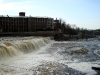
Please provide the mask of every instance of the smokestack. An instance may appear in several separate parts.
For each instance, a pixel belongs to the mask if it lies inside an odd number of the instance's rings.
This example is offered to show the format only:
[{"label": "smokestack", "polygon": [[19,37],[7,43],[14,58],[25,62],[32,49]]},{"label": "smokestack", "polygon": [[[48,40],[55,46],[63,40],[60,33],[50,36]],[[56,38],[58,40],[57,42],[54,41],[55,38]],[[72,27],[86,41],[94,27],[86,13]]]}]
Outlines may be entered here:
[{"label": "smokestack", "polygon": [[25,12],[19,12],[19,16],[25,16]]}]

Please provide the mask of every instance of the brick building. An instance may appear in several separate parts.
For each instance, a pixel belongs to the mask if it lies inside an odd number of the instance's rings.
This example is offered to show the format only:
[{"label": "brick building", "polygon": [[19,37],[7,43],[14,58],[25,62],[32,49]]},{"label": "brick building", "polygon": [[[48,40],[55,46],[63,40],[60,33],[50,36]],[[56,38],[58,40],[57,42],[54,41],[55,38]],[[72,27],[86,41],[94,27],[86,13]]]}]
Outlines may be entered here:
[{"label": "brick building", "polygon": [[52,27],[53,25],[53,18],[49,18],[41,17],[28,17],[28,24],[30,33],[32,31],[42,31],[48,29],[49,28],[50,29],[54,28]]},{"label": "brick building", "polygon": [[53,18],[43,17],[34,17],[28,16],[30,17],[25,16],[25,12],[21,12],[20,11],[19,16],[7,16],[9,15],[5,16],[1,15],[0,18],[0,32],[31,32],[36,31],[49,29],[53,29]]},{"label": "brick building", "polygon": [[9,15],[5,16],[2,16],[4,15],[0,16],[0,28],[2,31],[3,32],[28,32],[28,17],[22,16],[7,16]]}]

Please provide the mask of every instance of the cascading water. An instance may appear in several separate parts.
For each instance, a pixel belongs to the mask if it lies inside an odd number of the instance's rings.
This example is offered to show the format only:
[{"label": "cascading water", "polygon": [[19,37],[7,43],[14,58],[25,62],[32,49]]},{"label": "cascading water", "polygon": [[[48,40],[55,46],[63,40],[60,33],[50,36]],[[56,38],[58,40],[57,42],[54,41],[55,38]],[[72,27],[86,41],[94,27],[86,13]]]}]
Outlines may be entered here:
[{"label": "cascading water", "polygon": [[[29,73],[30,71],[33,72],[32,70],[27,70],[29,66],[31,68],[36,61],[38,64],[39,60],[38,58],[37,60],[37,52],[39,52],[45,49],[43,48],[46,48],[46,44],[48,46],[51,42],[50,38],[48,37],[4,37],[0,38],[0,75],[22,75],[24,74],[29,75]],[[28,74],[25,73],[29,72],[28,73]],[[32,73],[30,73],[32,74],[34,73]]]},{"label": "cascading water", "polygon": [[92,70],[91,66],[96,66],[100,67],[100,47],[100,42],[98,41],[54,41],[51,43],[49,42],[51,42],[50,38],[36,37],[21,37],[11,38],[13,37],[8,38],[4,37],[5,38],[0,38],[0,75],[96,75],[97,73],[96,71]]},{"label": "cascading water", "polygon": [[5,57],[18,55],[20,53],[28,53],[36,50],[44,46],[46,46],[46,43],[47,45],[50,41],[50,39],[48,38],[41,38],[43,37],[39,38],[34,38],[30,37],[32,38],[28,38],[21,40],[8,40],[10,39],[6,40],[2,40],[0,44],[0,58]]}]

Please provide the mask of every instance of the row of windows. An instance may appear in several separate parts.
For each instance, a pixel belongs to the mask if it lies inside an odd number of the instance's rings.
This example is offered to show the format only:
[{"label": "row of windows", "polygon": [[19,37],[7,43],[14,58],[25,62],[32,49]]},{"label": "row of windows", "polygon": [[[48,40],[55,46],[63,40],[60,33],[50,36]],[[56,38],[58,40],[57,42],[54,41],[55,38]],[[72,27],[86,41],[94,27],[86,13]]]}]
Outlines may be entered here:
[{"label": "row of windows", "polygon": [[[28,23],[27,21],[3,21],[5,20],[1,21],[0,22],[7,23],[11,22],[14,23],[26,23],[24,22]],[[30,21],[29,23],[52,23],[52,22],[40,21]]]},{"label": "row of windows", "polygon": [[0,17],[0,20],[27,20],[27,18],[16,18],[4,17]]},{"label": "row of windows", "polygon": [[29,27],[34,27],[32,28],[37,27],[48,27],[45,25],[35,25],[33,26],[33,25]]},{"label": "row of windows", "polygon": [[18,20],[20,21],[8,21],[2,20],[4,21],[0,21],[1,22],[5,24],[14,24],[12,23],[21,24],[19,23],[24,24],[28,23],[39,24],[47,24],[48,23],[49,24],[53,22],[48,21],[50,22],[44,21],[29,21],[31,22],[24,21]]},{"label": "row of windows", "polygon": [[29,25],[25,24],[27,25],[23,24],[2,24],[3,27],[9,26],[7,27],[13,27],[24,26],[25,27]]},{"label": "row of windows", "polygon": [[47,20],[47,18],[29,18],[32,20]]},{"label": "row of windows", "polygon": [[30,23],[33,24],[48,24],[44,22],[32,22],[34,23]]},{"label": "row of windows", "polygon": [[29,21],[38,22],[53,22],[53,20],[41,20],[35,19],[37,20],[31,20]]},{"label": "row of windows", "polygon": [[27,19],[32,20],[45,21],[53,21],[53,19],[41,18],[17,18],[5,17],[0,17],[0,20],[29,20]]},{"label": "row of windows", "polygon": [[27,22],[7,22],[3,21],[2,24],[27,24]]}]

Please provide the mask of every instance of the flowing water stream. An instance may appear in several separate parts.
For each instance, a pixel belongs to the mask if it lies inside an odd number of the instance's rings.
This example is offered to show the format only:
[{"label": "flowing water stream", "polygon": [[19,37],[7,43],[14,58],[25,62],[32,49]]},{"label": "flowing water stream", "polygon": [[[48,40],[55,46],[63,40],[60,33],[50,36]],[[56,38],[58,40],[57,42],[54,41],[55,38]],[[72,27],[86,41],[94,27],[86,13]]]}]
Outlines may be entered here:
[{"label": "flowing water stream", "polygon": [[4,37],[0,38],[0,75],[96,75],[97,73],[97,71],[91,69],[92,66],[95,66],[100,67],[100,44],[98,40],[80,41],[58,41],[60,42],[50,40],[50,38],[48,37]]}]

